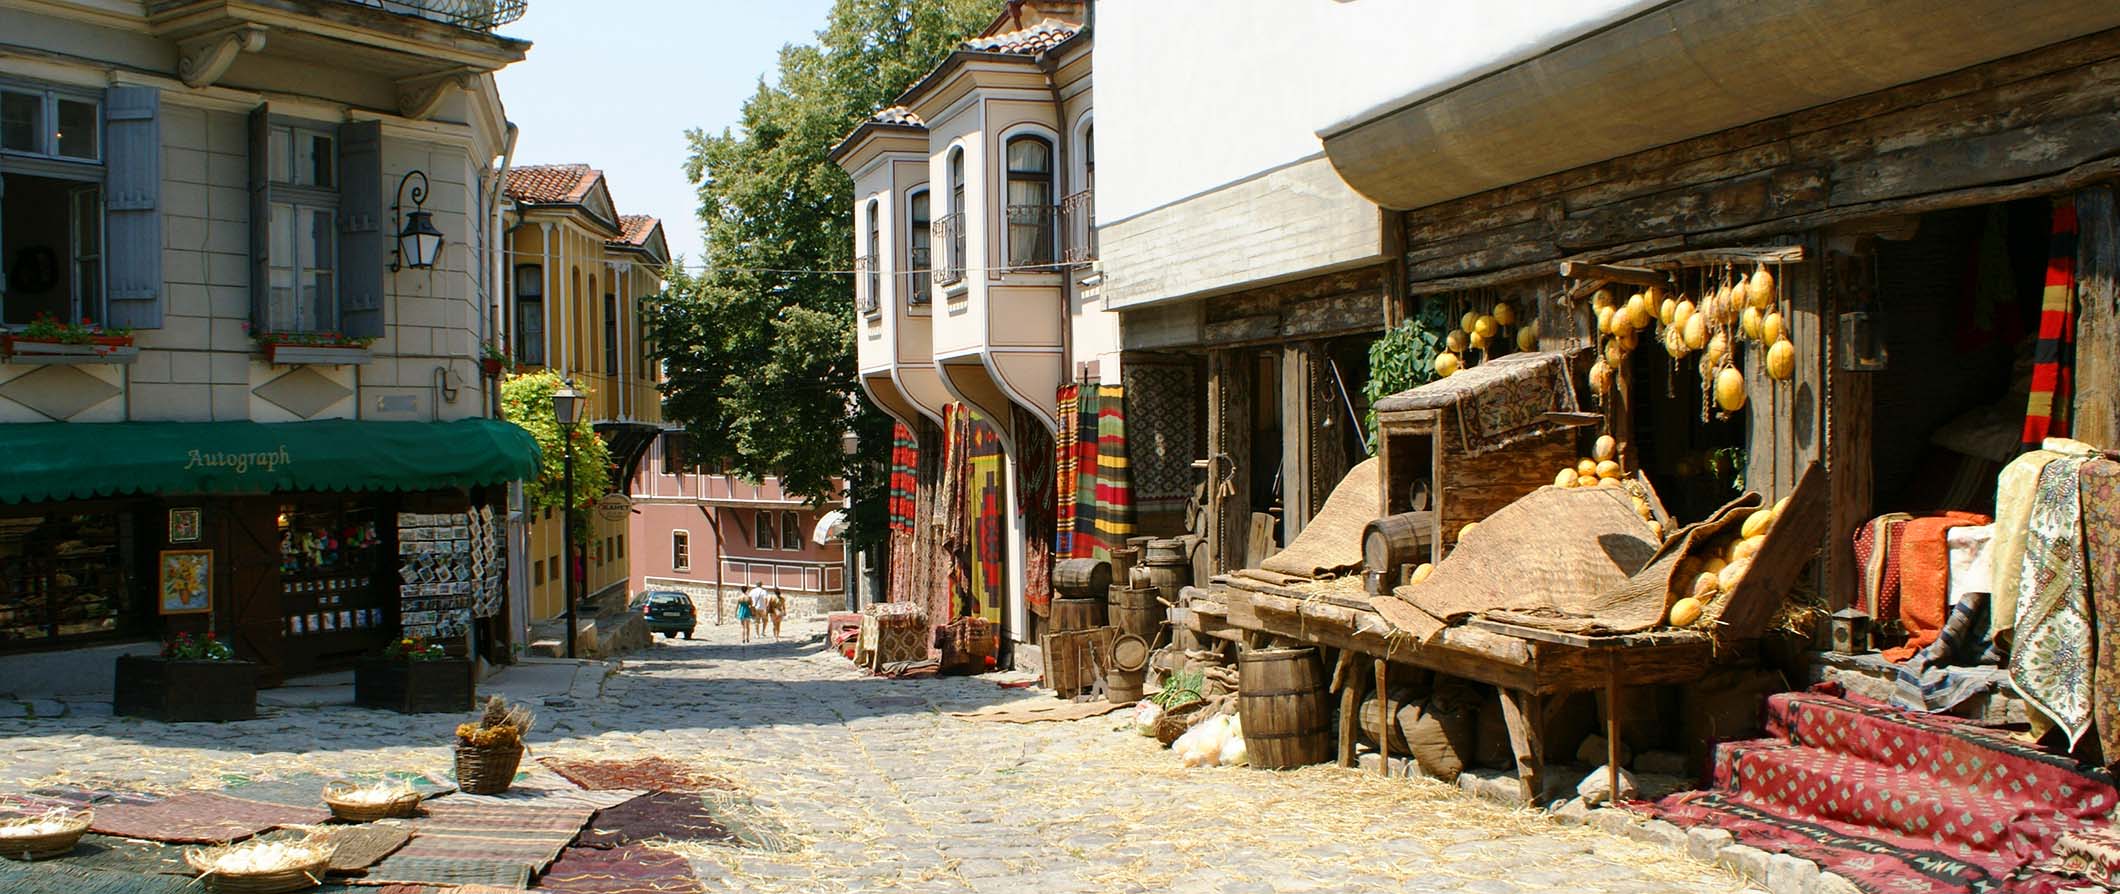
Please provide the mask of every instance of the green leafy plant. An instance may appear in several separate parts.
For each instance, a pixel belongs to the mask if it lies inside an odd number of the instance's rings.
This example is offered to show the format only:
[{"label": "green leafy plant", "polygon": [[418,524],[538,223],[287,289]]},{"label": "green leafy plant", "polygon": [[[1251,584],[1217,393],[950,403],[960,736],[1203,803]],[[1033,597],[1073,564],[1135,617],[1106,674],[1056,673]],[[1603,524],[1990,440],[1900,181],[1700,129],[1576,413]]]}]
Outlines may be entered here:
[{"label": "green leafy plant", "polygon": [[244,327],[254,342],[260,346],[277,345],[312,347],[367,347],[377,340],[373,337],[351,336],[339,331],[291,331],[256,328],[245,322]]},{"label": "green leafy plant", "polygon": [[194,639],[187,633],[180,633],[164,642],[161,655],[165,660],[190,661],[228,661],[234,658],[233,650],[209,631],[203,638]]},{"label": "green leafy plant", "polygon": [[1166,710],[1199,701],[1204,699],[1205,681],[1204,674],[1198,670],[1183,670],[1174,673],[1166,680],[1161,690],[1149,700]]},{"label": "green leafy plant", "polygon": [[39,313],[15,335],[23,340],[77,345],[90,343],[99,338],[119,338],[131,336],[131,329],[106,329],[85,316],[77,323],[68,323],[45,313]]},{"label": "green leafy plant", "polygon": [[[508,376],[501,383],[502,417],[529,432],[537,442],[541,452],[538,478],[525,484],[525,492],[533,509],[561,509],[577,513],[575,529],[576,541],[586,543],[593,536],[593,526],[586,523],[586,511],[612,489],[611,460],[607,444],[595,434],[589,413],[584,412],[562,441],[562,429],[553,413],[552,396],[561,384],[561,377],[551,370]],[[564,480],[565,448],[572,441],[574,507],[566,507]]]},{"label": "green leafy plant", "polygon": [[445,660],[448,656],[446,649],[440,644],[427,641],[423,638],[408,636],[385,645],[382,650],[382,657],[389,660],[402,660],[416,662]]},{"label": "green leafy plant", "polygon": [[500,341],[498,339],[482,341],[480,345],[482,359],[500,361],[504,363],[509,363],[511,359]]},{"label": "green leafy plant", "polygon": [[[1370,375],[1363,391],[1367,404],[1373,408],[1378,400],[1438,379],[1434,368],[1436,357],[1445,350],[1445,336],[1450,326],[1441,302],[1429,302],[1373,343],[1369,350]],[[1367,414],[1365,423],[1373,440],[1377,427],[1376,413],[1371,409]]]},{"label": "green leafy plant", "polygon": [[1743,493],[1745,487],[1744,473],[1748,461],[1747,454],[1743,448],[1727,447],[1714,449],[1707,456],[1709,469],[1719,478],[1728,478],[1733,492]]}]

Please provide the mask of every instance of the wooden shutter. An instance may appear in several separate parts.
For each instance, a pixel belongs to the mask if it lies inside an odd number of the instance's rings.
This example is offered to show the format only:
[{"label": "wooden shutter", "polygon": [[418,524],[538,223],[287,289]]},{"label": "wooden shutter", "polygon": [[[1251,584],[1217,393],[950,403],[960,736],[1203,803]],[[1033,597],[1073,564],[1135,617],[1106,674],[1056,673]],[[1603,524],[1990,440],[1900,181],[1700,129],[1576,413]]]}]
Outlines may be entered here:
[{"label": "wooden shutter", "polygon": [[138,329],[155,329],[163,326],[163,249],[159,205],[161,166],[158,118],[159,90],[149,87],[116,85],[105,92],[105,156],[106,168],[105,205],[106,323],[111,326]]},{"label": "wooden shutter", "polygon": [[272,197],[271,192],[269,106],[261,104],[250,113],[248,126],[251,270],[251,323],[254,328],[261,330],[268,326],[271,290],[270,230]]},{"label": "wooden shutter", "polygon": [[385,276],[387,234],[383,195],[380,121],[359,121],[338,126],[340,226],[337,279],[339,288],[342,331],[354,337],[381,337],[384,333],[383,295]]}]

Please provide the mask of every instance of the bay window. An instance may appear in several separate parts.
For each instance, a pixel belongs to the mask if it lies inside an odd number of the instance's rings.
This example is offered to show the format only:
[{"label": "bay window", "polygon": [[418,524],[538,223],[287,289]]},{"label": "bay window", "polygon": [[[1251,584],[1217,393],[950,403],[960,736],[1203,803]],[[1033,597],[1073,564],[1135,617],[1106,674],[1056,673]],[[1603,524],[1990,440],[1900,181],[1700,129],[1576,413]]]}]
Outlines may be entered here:
[{"label": "bay window", "polygon": [[1018,136],[1008,140],[1005,151],[1007,167],[1007,200],[1008,264],[1011,268],[1052,266],[1056,258],[1054,217],[1056,212],[1053,144],[1039,136]]},{"label": "bay window", "polygon": [[926,188],[908,194],[908,305],[925,305],[930,302],[933,281],[931,247],[932,243],[930,197]]}]

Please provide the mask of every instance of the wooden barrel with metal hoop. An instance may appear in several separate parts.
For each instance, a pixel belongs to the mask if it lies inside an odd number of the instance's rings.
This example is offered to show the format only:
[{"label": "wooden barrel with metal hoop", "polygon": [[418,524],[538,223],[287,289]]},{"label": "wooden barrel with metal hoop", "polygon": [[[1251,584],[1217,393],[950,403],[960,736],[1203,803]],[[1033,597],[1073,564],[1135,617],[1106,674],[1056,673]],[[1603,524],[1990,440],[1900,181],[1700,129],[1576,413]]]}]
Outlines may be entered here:
[{"label": "wooden barrel with metal hoop", "polygon": [[1139,563],[1139,550],[1130,547],[1111,550],[1109,579],[1113,586],[1126,586],[1133,570]]},{"label": "wooden barrel with metal hoop", "polygon": [[1183,541],[1178,539],[1154,539],[1147,543],[1142,554],[1142,563],[1152,566],[1163,566],[1185,564],[1190,561]]},{"label": "wooden barrel with metal hoop", "polygon": [[1106,683],[1108,698],[1112,703],[1123,704],[1139,701],[1143,695],[1149,652],[1148,642],[1137,636],[1122,632],[1113,642],[1111,649],[1110,666],[1107,670]]},{"label": "wooden barrel with metal hoop", "polygon": [[1326,674],[1314,647],[1253,649],[1239,654],[1238,710],[1251,766],[1268,769],[1288,769],[1327,761],[1333,756],[1333,716]]},{"label": "wooden barrel with metal hoop", "polygon": [[1108,617],[1110,625],[1118,628],[1123,635],[1131,635],[1147,642],[1154,642],[1166,613],[1163,604],[1158,601],[1159,589],[1152,586],[1147,588],[1121,587],[1112,589]]},{"label": "wooden barrel with metal hoop", "polygon": [[1112,580],[1112,566],[1107,561],[1091,558],[1072,558],[1058,561],[1053,565],[1052,580],[1053,587],[1061,596],[1105,599]]},{"label": "wooden barrel with metal hoop", "polygon": [[1432,536],[1433,512],[1411,512],[1386,516],[1372,521],[1365,527],[1362,544],[1365,569],[1395,579],[1403,565],[1416,565],[1430,561],[1429,547]]},{"label": "wooden barrel with metal hoop", "polygon": [[1055,597],[1050,604],[1049,628],[1051,632],[1062,633],[1105,626],[1106,603],[1103,598],[1075,597]]}]

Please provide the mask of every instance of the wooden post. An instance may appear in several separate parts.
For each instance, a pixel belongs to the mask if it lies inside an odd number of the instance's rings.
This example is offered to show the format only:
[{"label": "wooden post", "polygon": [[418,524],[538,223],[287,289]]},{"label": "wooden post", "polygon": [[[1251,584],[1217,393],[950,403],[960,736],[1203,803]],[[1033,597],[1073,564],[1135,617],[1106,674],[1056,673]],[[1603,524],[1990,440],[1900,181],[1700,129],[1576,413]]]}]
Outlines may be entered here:
[{"label": "wooden post", "polygon": [[1610,788],[1607,804],[1616,806],[1619,800],[1620,782],[1621,724],[1622,688],[1620,680],[1617,654],[1609,657],[1609,673],[1606,694],[1606,728],[1608,781]]},{"label": "wooden post", "polygon": [[1352,768],[1356,765],[1356,745],[1360,708],[1368,688],[1368,669],[1359,663],[1354,650],[1346,649],[1342,651],[1342,665],[1345,669],[1341,699],[1341,714],[1339,720],[1338,762],[1340,766]]},{"label": "wooden post", "polygon": [[1837,611],[1854,604],[1859,576],[1853,553],[1852,535],[1871,516],[1873,494],[1872,423],[1874,378],[1868,373],[1847,371],[1840,366],[1838,314],[1856,306],[1872,281],[1868,270],[1875,259],[1865,246],[1858,255],[1827,254],[1828,312],[1822,328],[1826,335],[1822,359],[1826,366],[1827,419],[1825,461],[1830,487],[1830,505],[1824,553],[1827,558],[1826,584],[1829,610]]},{"label": "wooden post", "polygon": [[2105,449],[2120,449],[2120,215],[2116,215],[2114,188],[2102,185],[2079,192],[2076,197],[2079,226],[2078,273],[2078,328],[2076,345],[2073,437]]},{"label": "wooden post", "polygon": [[1380,658],[1375,661],[1375,688],[1380,706],[1380,733],[1377,744],[1379,759],[1379,775],[1389,776],[1390,743],[1389,739],[1388,720],[1395,717],[1395,708],[1391,703],[1388,676],[1388,662],[1384,659]]},{"label": "wooden post", "polygon": [[1529,691],[1499,688],[1500,702],[1526,804],[1536,804],[1542,787],[1543,753],[1542,731],[1539,726],[1544,717],[1542,697]]}]

